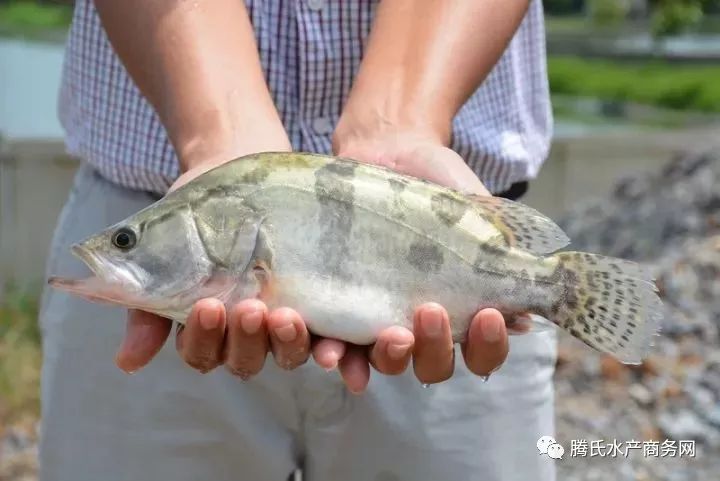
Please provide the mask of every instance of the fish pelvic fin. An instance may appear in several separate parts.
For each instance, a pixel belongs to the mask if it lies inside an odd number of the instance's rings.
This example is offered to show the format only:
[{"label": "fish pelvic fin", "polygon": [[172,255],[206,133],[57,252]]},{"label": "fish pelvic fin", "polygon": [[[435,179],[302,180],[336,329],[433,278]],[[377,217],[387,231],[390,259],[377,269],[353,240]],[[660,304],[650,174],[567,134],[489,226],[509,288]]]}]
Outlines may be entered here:
[{"label": "fish pelvic fin", "polygon": [[619,259],[581,252],[563,252],[552,256],[557,258],[564,285],[564,293],[556,306],[553,321],[572,335],[598,351],[612,355],[622,362],[628,364],[639,364],[646,357],[654,343],[654,336],[658,334],[662,313],[662,303],[651,275],[638,264]]}]

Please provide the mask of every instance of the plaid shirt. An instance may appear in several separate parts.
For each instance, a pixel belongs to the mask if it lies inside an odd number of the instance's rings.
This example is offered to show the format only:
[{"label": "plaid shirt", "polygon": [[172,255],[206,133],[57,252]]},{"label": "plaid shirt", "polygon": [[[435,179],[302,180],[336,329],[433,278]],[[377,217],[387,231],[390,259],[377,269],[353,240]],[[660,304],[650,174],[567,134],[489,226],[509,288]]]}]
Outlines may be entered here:
[{"label": "plaid shirt", "polygon": [[[295,150],[331,153],[331,136],[363,55],[363,47],[371,27],[377,1],[363,0],[245,0],[253,23],[265,78]],[[176,155],[155,112],[136,87],[112,49],[91,0],[77,0],[67,43],[59,105],[60,120],[65,130],[68,150],[90,164],[111,181],[129,188],[164,194],[179,173]],[[534,178],[547,155],[552,127],[546,68],[544,26],[541,0],[533,0],[525,19],[504,54],[491,73],[458,113],[453,123],[452,148],[461,155],[492,192],[504,191],[513,183]]]}]

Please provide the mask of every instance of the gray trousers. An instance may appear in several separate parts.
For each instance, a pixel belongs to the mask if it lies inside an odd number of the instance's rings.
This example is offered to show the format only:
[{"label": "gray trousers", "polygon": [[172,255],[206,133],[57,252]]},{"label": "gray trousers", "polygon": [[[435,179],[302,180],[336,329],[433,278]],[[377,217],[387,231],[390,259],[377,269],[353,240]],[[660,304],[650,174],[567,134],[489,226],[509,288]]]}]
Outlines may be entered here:
[{"label": "gray trousers", "polygon": [[[373,372],[368,391],[359,397],[347,393],[337,372],[327,373],[310,362],[291,373],[278,369],[270,357],[259,376],[244,383],[221,368],[203,376],[183,364],[170,341],[148,367],[132,375],[123,374],[112,361],[124,334],[126,313],[123,309],[96,305],[49,288],[44,294],[40,319],[43,336],[42,418],[40,456],[42,481],[247,480],[285,481],[294,470],[301,467],[305,481],[469,481],[543,481],[555,479],[554,461],[539,454],[535,444],[540,436],[554,435],[552,379],[556,344],[552,331],[512,337],[508,362],[485,383],[467,371],[458,352],[455,376],[447,382],[424,389],[410,371],[394,378]],[[149,195],[117,187],[83,164],[60,217],[51,248],[47,274],[87,276],[88,270],[68,252],[70,244],[130,215],[154,201]]]}]

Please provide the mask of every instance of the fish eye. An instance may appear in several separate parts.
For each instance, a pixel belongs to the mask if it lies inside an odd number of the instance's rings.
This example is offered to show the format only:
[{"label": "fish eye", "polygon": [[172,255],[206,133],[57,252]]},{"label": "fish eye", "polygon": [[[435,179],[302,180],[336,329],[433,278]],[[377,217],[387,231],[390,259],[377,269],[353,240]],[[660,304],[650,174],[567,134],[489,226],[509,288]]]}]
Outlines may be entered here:
[{"label": "fish eye", "polygon": [[135,246],[136,242],[136,235],[133,230],[126,227],[122,227],[115,232],[112,237],[112,242],[114,246],[118,248],[123,250],[127,250],[131,249]]}]

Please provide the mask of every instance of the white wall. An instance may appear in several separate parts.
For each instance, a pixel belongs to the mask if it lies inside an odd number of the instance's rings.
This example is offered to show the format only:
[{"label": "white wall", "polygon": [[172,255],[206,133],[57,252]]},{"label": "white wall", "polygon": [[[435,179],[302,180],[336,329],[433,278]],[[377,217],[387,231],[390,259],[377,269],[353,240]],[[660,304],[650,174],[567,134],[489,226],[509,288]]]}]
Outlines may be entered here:
[{"label": "white wall", "polygon": [[30,139],[43,138],[55,139],[62,138],[63,134],[56,113],[57,98],[63,59],[63,45],[59,43],[30,42],[19,39],[0,39],[0,135],[10,138]]}]

